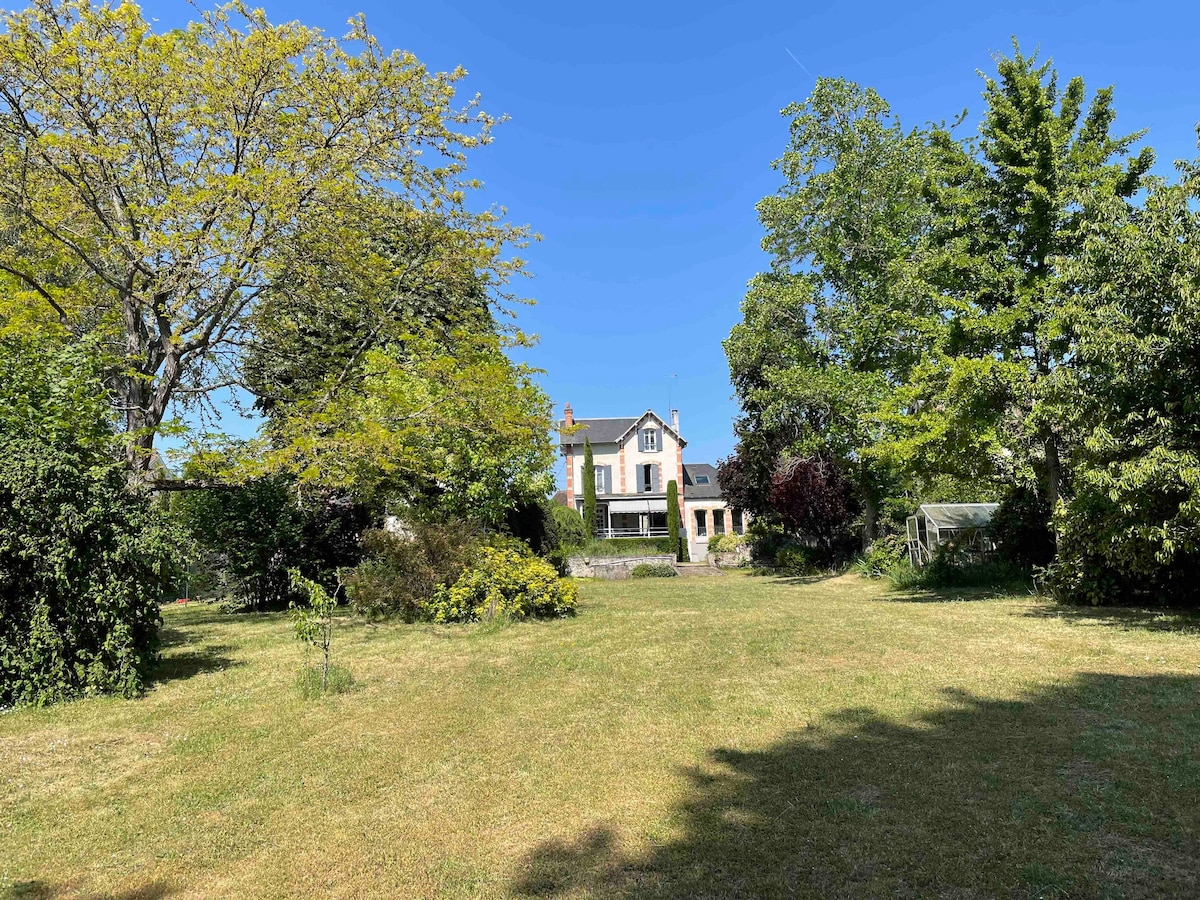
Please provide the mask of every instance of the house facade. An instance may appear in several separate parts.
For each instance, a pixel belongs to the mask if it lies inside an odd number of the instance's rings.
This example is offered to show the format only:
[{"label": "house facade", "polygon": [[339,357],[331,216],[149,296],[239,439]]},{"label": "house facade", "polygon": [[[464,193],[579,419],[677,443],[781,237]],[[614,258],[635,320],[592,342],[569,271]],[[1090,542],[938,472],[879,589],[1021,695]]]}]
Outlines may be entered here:
[{"label": "house facade", "polygon": [[592,448],[596,485],[597,509],[596,534],[603,538],[667,536],[667,484],[673,479],[678,485],[681,517],[692,559],[704,559],[709,538],[715,534],[742,533],[749,521],[743,511],[731,509],[721,497],[715,466],[707,464],[688,464],[684,462],[685,439],[680,435],[678,410],[672,410],[667,421],[650,409],[636,417],[576,419],[568,403],[561,424],[560,449],[565,459],[566,477],[565,503],[582,513],[584,446],[585,438]]}]

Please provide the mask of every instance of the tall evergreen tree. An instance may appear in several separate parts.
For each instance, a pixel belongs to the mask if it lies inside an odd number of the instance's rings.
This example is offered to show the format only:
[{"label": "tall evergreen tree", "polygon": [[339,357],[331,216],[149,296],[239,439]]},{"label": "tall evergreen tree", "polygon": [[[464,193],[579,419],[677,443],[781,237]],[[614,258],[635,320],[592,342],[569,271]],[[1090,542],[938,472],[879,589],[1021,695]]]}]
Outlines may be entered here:
[{"label": "tall evergreen tree", "polygon": [[583,515],[585,528],[589,536],[596,536],[596,518],[597,514],[595,468],[592,450],[589,439],[585,437],[584,450],[584,457],[582,471],[584,502]]},{"label": "tall evergreen tree", "polygon": [[682,548],[682,541],[680,536],[681,520],[679,506],[678,485],[676,480],[672,479],[668,482],[666,495],[667,513],[667,524],[671,550],[677,561],[683,561]]},{"label": "tall evergreen tree", "polygon": [[917,389],[905,397],[904,416],[913,441],[906,449],[938,467],[957,457],[965,463],[992,462],[1002,479],[1038,483],[1053,509],[1064,489],[1063,432],[1048,403],[1060,369],[1077,355],[1078,334],[1065,310],[1078,288],[1068,263],[1081,255],[1086,229],[1114,199],[1128,204],[1154,161],[1149,147],[1125,160],[1144,132],[1114,137],[1113,87],[1098,90],[1084,113],[1085,87],[1082,78],[1072,78],[1063,91],[1051,62],[1024,55],[1014,41],[1013,57],[997,57],[997,76],[984,78],[986,107],[977,141],[963,144],[943,132],[934,137],[942,161],[931,194],[932,213],[927,276],[939,294],[949,329],[945,344],[916,374]]}]

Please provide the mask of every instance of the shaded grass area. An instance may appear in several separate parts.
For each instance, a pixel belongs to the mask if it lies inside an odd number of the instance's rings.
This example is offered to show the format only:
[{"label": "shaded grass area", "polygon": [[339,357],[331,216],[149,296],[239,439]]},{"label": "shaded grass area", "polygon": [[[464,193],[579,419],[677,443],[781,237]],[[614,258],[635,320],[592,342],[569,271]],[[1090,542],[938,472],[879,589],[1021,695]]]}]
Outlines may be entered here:
[{"label": "shaded grass area", "polygon": [[815,581],[732,575],[726,578],[584,583],[576,619],[485,628],[339,622],[333,656],[354,673],[354,692],[305,702],[292,684],[304,657],[283,615],[222,616],[205,607],[169,607],[164,669],[153,690],[136,702],[103,699],[0,715],[0,897],[697,897],[880,896],[1139,897],[1200,894],[1200,763],[1192,751],[1200,734],[1200,636],[1193,622],[1133,610],[1084,616],[1032,596],[923,595],[921,604],[852,575]]}]

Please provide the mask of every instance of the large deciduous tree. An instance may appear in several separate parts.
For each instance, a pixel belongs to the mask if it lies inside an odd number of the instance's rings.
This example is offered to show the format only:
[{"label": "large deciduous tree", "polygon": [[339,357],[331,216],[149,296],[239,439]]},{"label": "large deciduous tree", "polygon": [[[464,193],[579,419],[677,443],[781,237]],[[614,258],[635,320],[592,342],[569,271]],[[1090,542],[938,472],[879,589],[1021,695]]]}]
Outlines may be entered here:
[{"label": "large deciduous tree", "polygon": [[1088,224],[1113,202],[1129,204],[1155,157],[1148,147],[1126,160],[1143,132],[1114,136],[1113,88],[1099,89],[1085,109],[1086,90],[1082,78],[1072,78],[1063,89],[1051,64],[1023,54],[1015,44],[1013,57],[997,56],[997,76],[984,78],[985,109],[977,140],[959,143],[942,131],[933,141],[940,157],[930,192],[932,213],[925,272],[949,326],[944,343],[923,362],[891,423],[904,433],[903,453],[925,471],[952,465],[965,473],[1038,484],[1052,509],[1064,491],[1063,430],[1047,402],[1061,369],[1070,365],[1078,349],[1078,332],[1063,311],[1079,288],[1069,264],[1080,256]]},{"label": "large deciduous tree", "polygon": [[[521,236],[494,212],[469,213],[466,206],[465,152],[489,141],[494,121],[471,100],[458,104],[454,91],[465,72],[431,73],[409,52],[384,52],[359,17],[340,41],[297,23],[277,25],[239,3],[219,7],[183,29],[156,32],[137,6],[128,2],[95,5],[87,0],[38,0],[26,10],[0,14],[0,269],[21,284],[24,302],[48,309],[67,332],[102,331],[110,340],[115,405],[121,416],[129,467],[143,473],[172,401],[201,398],[215,387],[238,382],[244,346],[251,339],[255,311],[269,292],[309,278],[311,255],[302,251],[318,232],[325,247],[358,247],[360,218],[336,214],[384,196],[424,229],[433,220],[456,232],[468,266],[503,279],[518,264],[501,261],[502,247]],[[425,279],[428,268],[418,255],[413,264]]]},{"label": "large deciduous tree", "polygon": [[864,542],[873,539],[877,507],[890,476],[868,452],[879,436],[870,416],[921,356],[940,323],[913,282],[914,260],[927,225],[928,209],[921,189],[930,156],[926,132],[904,128],[876,92],[839,79],[819,79],[810,98],[783,111],[791,120],[791,135],[785,154],[773,164],[785,180],[780,189],[757,205],[766,232],[762,247],[772,254],[772,270],[753,279],[742,307],[743,319],[724,344],[744,417],[738,423],[740,474],[752,476],[758,487],[742,500],[761,515],[773,516],[768,499],[777,468],[795,457],[829,459],[851,478],[864,507]]},{"label": "large deciduous tree", "polygon": [[1083,287],[1069,312],[1081,336],[1078,359],[1047,404],[1054,404],[1073,446],[1073,493],[1056,517],[1061,534],[1058,556],[1051,569],[1051,587],[1064,599],[1099,604],[1133,600],[1154,604],[1196,604],[1200,593],[1200,355],[1200,164],[1180,164],[1180,184],[1154,183],[1139,209],[1111,201],[1101,220],[1087,232],[1084,253],[1071,273]]}]

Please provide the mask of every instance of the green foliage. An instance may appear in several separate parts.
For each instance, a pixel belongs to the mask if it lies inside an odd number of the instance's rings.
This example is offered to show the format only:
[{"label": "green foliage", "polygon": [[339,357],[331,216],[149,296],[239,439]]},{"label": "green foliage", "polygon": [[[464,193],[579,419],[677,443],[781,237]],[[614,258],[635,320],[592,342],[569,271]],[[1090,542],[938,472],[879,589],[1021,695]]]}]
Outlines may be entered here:
[{"label": "green foliage", "polygon": [[368,498],[382,498],[499,528],[514,505],[544,497],[551,486],[550,402],[528,367],[511,362],[506,353],[512,343],[500,334],[465,331],[449,342],[431,336],[415,336],[399,345],[368,351],[364,356],[364,374],[331,392],[319,392],[273,412],[267,429],[270,445],[262,456],[265,469],[292,472],[303,482]]},{"label": "green foliage", "polygon": [[947,546],[943,546],[925,566],[919,568],[911,566],[906,559],[888,571],[888,577],[893,588],[900,589],[990,588],[1012,592],[1029,591],[1032,587],[1032,580],[1028,569],[1004,560],[974,560]]},{"label": "green foliage", "polygon": [[439,623],[522,619],[532,617],[560,617],[574,614],[577,597],[577,586],[571,580],[559,578],[551,564],[540,559],[524,556],[513,550],[484,547],[479,553],[472,568],[468,569],[453,585],[440,587],[426,607],[429,619]]},{"label": "green foliage", "polygon": [[798,540],[783,532],[778,526],[765,524],[756,519],[744,539],[750,544],[752,560],[761,567],[793,575],[814,575],[838,570],[851,560],[858,549],[856,536],[846,535],[840,540],[822,546]]},{"label": "green foliage", "polygon": [[[504,223],[494,207],[477,213],[470,197],[477,183],[464,176],[467,153],[488,143],[495,120],[470,99],[456,103],[455,93],[466,70],[432,73],[409,52],[385,52],[358,16],[341,40],[296,22],[273,25],[262,12],[234,2],[200,14],[187,27],[158,30],[136,4],[63,0],[0,13],[0,64],[6,88],[0,100],[0,203],[8,227],[0,262],[27,289],[15,302],[49,312],[67,332],[104,334],[124,356],[110,373],[130,465],[143,472],[173,399],[194,399],[228,381],[231,366],[256,336],[258,302],[267,294],[302,285],[312,303],[337,303],[339,292],[313,290],[313,268],[325,267],[325,286],[392,285],[381,302],[424,289],[433,270],[475,273],[493,293],[523,265],[506,250],[525,241],[528,231]],[[363,253],[366,228],[361,209],[385,201],[393,223],[402,211],[409,236],[431,229],[459,234],[458,241],[438,238],[438,252],[417,252],[400,273],[387,253]],[[449,246],[455,247],[456,265],[445,265]],[[436,217],[438,225],[418,225],[422,215]]]},{"label": "green foliage", "polygon": [[730,533],[713,535],[708,539],[707,548],[709,553],[727,553],[734,552],[746,543],[744,537],[731,532]]},{"label": "green foliage", "polygon": [[1072,265],[1082,254],[1085,236],[1103,210],[1116,206],[1127,210],[1154,158],[1149,148],[1125,160],[1143,132],[1121,137],[1110,134],[1115,115],[1112,88],[1099,90],[1084,113],[1085,86],[1075,77],[1060,91],[1057,71],[1015,46],[1012,58],[998,57],[996,77],[985,77],[985,110],[976,145],[952,140],[945,132],[933,136],[940,157],[930,191],[932,212],[924,271],[948,322],[945,340],[923,363],[886,418],[899,437],[887,452],[896,461],[927,473],[948,468],[970,478],[999,478],[1011,484],[1037,482],[1052,508],[1064,488],[1063,455],[1068,452],[1062,421],[1049,401],[1078,350],[1079,331],[1069,311],[1079,287],[1078,272]]},{"label": "green foliage", "polygon": [[[585,539],[582,520],[578,513],[543,498],[518,504],[509,514],[506,523],[506,533],[522,541],[526,547],[555,566],[559,573],[565,575],[568,571],[567,559]],[[493,538],[489,543],[494,546],[499,546]]]},{"label": "green foliage", "polygon": [[874,417],[941,328],[914,269],[914,256],[929,217],[922,183],[933,159],[925,131],[904,129],[885,101],[872,90],[838,79],[820,78],[809,99],[782,111],[790,121],[790,140],[783,156],[773,164],[784,178],[779,190],[758,203],[758,214],[766,232],[763,243],[773,256],[771,272],[754,277],[742,305],[743,319],[724,344],[743,416],[738,422],[737,479],[722,477],[737,489],[736,505],[769,522],[777,516],[770,498],[771,482],[781,461],[791,458],[820,458],[833,462],[854,488],[866,538],[873,534],[877,510],[892,486],[891,461],[868,453],[880,436]]},{"label": "green foliage", "polygon": [[588,541],[588,534],[582,517],[574,508],[553,503],[551,513],[558,528],[559,542],[564,551],[581,547]]},{"label": "green foliage", "polygon": [[678,489],[678,483],[674,478],[667,483],[666,496],[668,537],[670,541],[671,553],[677,561],[681,561],[683,557],[683,539],[680,534],[681,528],[681,522]]},{"label": "green foliage", "polygon": [[298,671],[295,686],[302,698],[306,700],[316,699],[323,696],[347,693],[354,688],[355,683],[351,671],[343,666],[332,664],[326,669],[319,666],[304,666]]},{"label": "green foliage", "polygon": [[822,570],[827,555],[820,548],[797,544],[788,544],[779,548],[774,555],[773,564],[776,569],[788,574],[799,575],[806,575],[815,574]]},{"label": "green foliage", "polygon": [[[765,527],[785,522],[771,496],[783,463],[792,458],[826,458],[839,464],[861,500],[864,542],[870,539],[881,513],[893,520],[917,498],[1001,497],[1005,502],[997,523],[1002,550],[1018,567],[1044,565],[1055,551],[1049,523],[1056,506],[1060,539],[1051,581],[1059,595],[1098,603],[1131,596],[1181,600],[1198,581],[1184,574],[1200,569],[1194,409],[1195,308],[1197,168],[1182,164],[1180,185],[1169,188],[1147,177],[1155,155],[1137,147],[1143,133],[1116,135],[1112,88],[1101,89],[1089,100],[1081,78],[1062,83],[1051,65],[1015,47],[984,80],[985,107],[976,136],[954,134],[959,122],[905,131],[876,92],[842,81],[820,79],[808,101],[788,107],[791,139],[777,166],[784,184],[758,205],[773,268],[753,280],[725,349],[741,408],[737,454],[722,466],[722,483]],[[887,561],[869,556],[860,565],[874,573]],[[1134,206],[1134,196],[1150,187],[1144,210]]]},{"label": "green foliage", "polygon": [[1058,510],[1059,552],[1050,572],[1049,586],[1060,599],[1096,605],[1123,602],[1171,605],[1200,603],[1200,404],[1200,300],[1196,279],[1200,268],[1200,166],[1180,163],[1180,185],[1154,184],[1142,210],[1132,213],[1113,204],[1091,238],[1080,271],[1086,291],[1077,310],[1083,337],[1076,367],[1057,401],[1079,446],[1074,461],[1074,495]]},{"label": "green foliage", "polygon": [[[199,583],[197,592],[223,598],[231,609],[285,608],[294,597],[289,571],[292,567],[330,587],[336,582],[338,569],[356,565],[361,558],[360,535],[372,518],[370,509],[346,494],[310,489],[302,490],[294,477],[276,474],[256,478],[240,484],[179,492],[171,498],[170,513],[192,540],[190,578]],[[191,463],[184,468],[185,477],[194,473]]]},{"label": "green foliage", "polygon": [[1000,558],[1028,569],[1046,567],[1055,556],[1055,536],[1050,524],[1052,511],[1045,495],[1032,487],[1023,485],[1011,489],[1001,502],[989,525],[989,530],[998,547]]},{"label": "green foliage", "polygon": [[618,538],[598,540],[594,539],[590,540],[579,549],[579,555],[586,557],[608,557],[650,555],[667,555],[671,553],[670,539],[666,537],[660,538]]},{"label": "green foliage", "polygon": [[345,586],[354,613],[373,619],[396,616],[409,623],[426,618],[428,605],[439,589],[457,582],[476,557],[480,542],[479,534],[461,520],[442,523],[413,520],[404,522],[402,534],[373,529],[362,536],[366,559],[345,576]]},{"label": "green foliage", "polygon": [[651,564],[647,563],[643,563],[634,566],[630,572],[630,578],[645,578],[676,577],[678,573],[673,565],[663,563]]},{"label": "green foliage", "polygon": [[158,656],[161,591],[173,580],[176,537],[147,495],[129,486],[126,473],[116,462],[113,437],[106,418],[103,389],[94,363],[74,350],[14,340],[0,341],[0,705],[48,703],[107,692],[130,697],[142,690]]},{"label": "green foliage", "polygon": [[585,529],[588,536],[593,537],[596,533],[597,513],[595,471],[593,453],[589,439],[585,437],[582,469],[583,489],[584,500],[582,514]]},{"label": "green foliage", "polygon": [[868,549],[855,560],[853,568],[857,573],[866,577],[875,578],[883,577],[894,571],[899,567],[907,565],[908,554],[906,541],[902,535],[891,534],[878,537]]},{"label": "green foliage", "polygon": [[302,576],[298,570],[292,569],[289,573],[293,590],[304,597],[303,604],[291,603],[291,608],[296,638],[305,643],[306,647],[316,647],[322,652],[322,663],[318,670],[320,674],[320,689],[322,693],[327,691],[330,683],[331,655],[334,615],[337,605],[336,595],[331,595],[318,583]]}]

